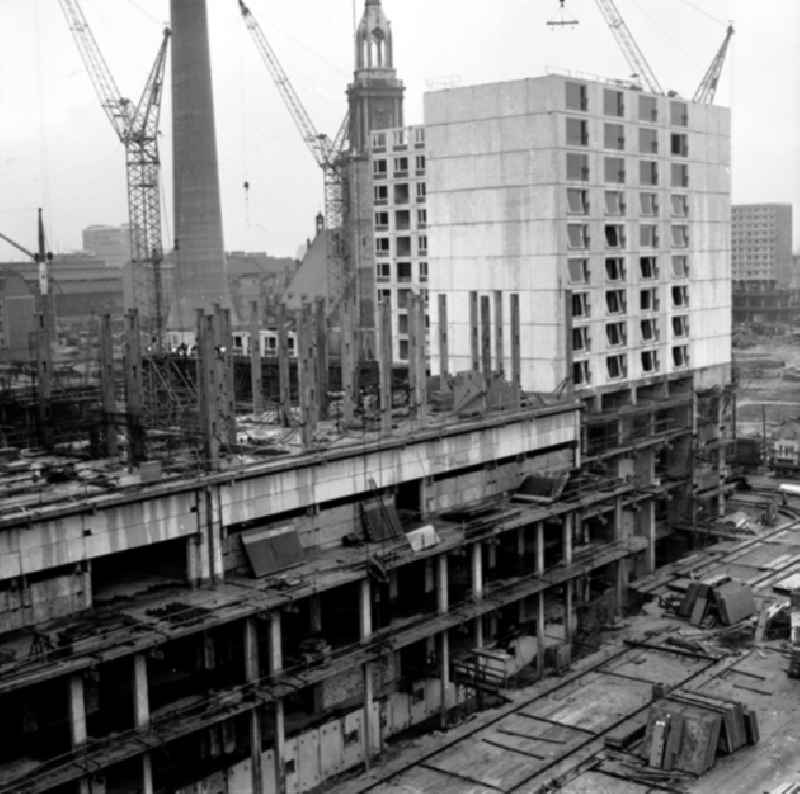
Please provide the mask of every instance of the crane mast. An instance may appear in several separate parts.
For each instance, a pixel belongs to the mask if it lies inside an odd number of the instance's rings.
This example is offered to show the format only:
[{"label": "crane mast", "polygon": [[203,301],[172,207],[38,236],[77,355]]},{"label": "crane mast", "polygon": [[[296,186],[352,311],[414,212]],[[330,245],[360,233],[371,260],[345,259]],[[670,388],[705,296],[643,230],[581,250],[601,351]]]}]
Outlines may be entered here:
[{"label": "crane mast", "polygon": [[238,5],[246,26],[299,132],[323,174],[324,207],[325,226],[328,231],[327,256],[328,278],[336,282],[335,290],[328,289],[334,305],[340,300],[345,286],[344,282],[345,256],[343,236],[340,231],[343,224],[343,190],[341,168],[341,156],[348,146],[349,114],[346,114],[333,141],[325,133],[319,133],[311,118],[258,22],[244,1],[238,0]]},{"label": "crane mast", "polygon": [[731,39],[735,31],[733,25],[729,24],[723,41],[704,76],[693,97],[693,102],[703,104],[711,104],[713,103]]},{"label": "crane mast", "polygon": [[636,42],[613,0],[596,0],[597,5],[616,40],[632,71],[640,76],[649,91],[656,94],[664,94],[663,90],[647,60]]},{"label": "crane mast", "polygon": [[161,348],[164,333],[163,294],[161,267],[163,256],[160,181],[160,158],[158,146],[158,131],[167,51],[170,31],[164,30],[161,44],[139,101],[135,108],[130,100],[122,96],[89,26],[78,0],[59,0],[70,29],[102,107],[125,150],[130,245],[135,297],[149,292],[145,282],[146,274],[151,270],[153,334],[157,349]]}]

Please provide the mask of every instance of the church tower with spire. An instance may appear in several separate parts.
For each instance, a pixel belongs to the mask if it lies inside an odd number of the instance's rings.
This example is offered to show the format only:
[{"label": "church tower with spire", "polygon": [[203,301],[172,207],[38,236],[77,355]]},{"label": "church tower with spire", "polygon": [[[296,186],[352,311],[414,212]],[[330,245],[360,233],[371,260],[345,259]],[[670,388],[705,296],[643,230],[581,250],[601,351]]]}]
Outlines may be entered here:
[{"label": "church tower with spire", "polygon": [[348,100],[350,115],[350,135],[351,149],[355,155],[369,151],[371,130],[403,127],[403,102],[405,89],[394,68],[392,28],[379,0],[365,0],[364,14],[355,35],[355,68],[353,81],[348,87]]},{"label": "church tower with spire", "polygon": [[353,81],[347,88],[350,125],[347,165],[343,170],[343,202],[349,266],[355,280],[357,346],[361,360],[375,359],[375,343],[376,260],[374,246],[372,171],[370,160],[373,131],[402,127],[404,122],[403,102],[405,89],[395,70],[392,28],[380,0],[365,0],[364,13],[355,34],[355,65]]}]

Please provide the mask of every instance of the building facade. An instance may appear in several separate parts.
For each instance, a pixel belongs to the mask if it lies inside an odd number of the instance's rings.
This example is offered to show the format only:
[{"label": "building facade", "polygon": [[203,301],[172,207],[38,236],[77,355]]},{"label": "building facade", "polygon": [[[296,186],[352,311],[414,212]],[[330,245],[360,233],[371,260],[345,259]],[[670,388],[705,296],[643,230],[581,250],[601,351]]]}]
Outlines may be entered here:
[{"label": "building facade", "polygon": [[795,278],[793,266],[792,239],[792,205],[787,203],[767,203],[761,204],[733,205],[732,210],[732,276],[736,290],[756,291],[790,286]]},{"label": "building facade", "polygon": [[[553,74],[541,78],[430,93],[426,97],[431,292],[448,295],[450,335],[466,346],[451,356],[454,369],[471,367],[470,334],[470,295],[499,297],[502,325],[508,332],[511,294],[519,296],[522,388],[549,393],[568,381],[578,390],[614,388],[642,378],[726,366],[730,363],[731,315],[730,278],[730,119],[728,110],[645,93],[613,82],[584,82]],[[498,368],[508,371],[509,345]],[[495,317],[489,324],[495,335]]]},{"label": "building facade", "polygon": [[424,126],[374,131],[371,136],[370,157],[371,161],[376,300],[389,299],[392,310],[393,358],[395,362],[407,362],[409,341],[408,300],[411,293],[428,295],[427,192],[427,171]]},{"label": "building facade", "polygon": [[127,223],[120,226],[92,225],[82,230],[82,244],[83,250],[105,261],[107,266],[111,267],[120,268],[130,261],[131,256],[130,241],[130,228]]}]

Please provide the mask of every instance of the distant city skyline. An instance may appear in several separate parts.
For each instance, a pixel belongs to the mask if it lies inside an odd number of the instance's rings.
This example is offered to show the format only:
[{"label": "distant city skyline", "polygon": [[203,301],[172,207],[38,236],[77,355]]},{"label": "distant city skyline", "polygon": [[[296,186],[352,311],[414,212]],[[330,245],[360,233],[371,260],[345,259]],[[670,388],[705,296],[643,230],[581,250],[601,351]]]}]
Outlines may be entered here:
[{"label": "distant city skyline", "polygon": [[[104,116],[59,8],[41,0],[5,0],[0,9],[0,45],[5,55],[0,68],[0,185],[0,230],[31,248],[35,237],[35,208],[44,206],[51,249],[61,251],[80,249],[82,228],[93,224],[118,225],[128,222],[122,149]],[[788,201],[794,205],[795,229],[800,229],[800,82],[800,5],[767,0],[757,5],[741,0],[652,0],[646,5],[619,0],[619,8],[664,86],[690,97],[722,40],[728,18],[737,28],[716,99],[733,110],[733,203]],[[235,3],[209,2],[225,243],[226,250],[261,250],[277,256],[293,255],[314,232],[314,220],[322,200],[322,180],[249,37]],[[422,123],[422,97],[427,87],[500,81],[543,74],[547,69],[574,69],[612,77],[625,77],[629,69],[592,0],[567,0],[567,14],[580,20],[578,29],[553,31],[545,21],[560,14],[557,1],[506,0],[503,4],[468,5],[447,0],[432,4],[417,0],[382,0],[394,29],[396,65],[407,88],[407,124]],[[353,2],[342,0],[317,0],[274,7],[264,0],[249,2],[319,129],[334,134],[345,112],[345,86],[352,77]],[[85,13],[123,93],[137,99],[160,40],[160,26],[169,17],[167,0],[141,0],[109,6],[99,0],[82,0]],[[163,194],[166,201],[164,237],[168,248],[172,242],[169,90],[162,115]],[[0,242],[0,260],[15,258],[13,250]],[[796,230],[793,250],[800,249]],[[356,0],[358,16],[364,0]]]}]

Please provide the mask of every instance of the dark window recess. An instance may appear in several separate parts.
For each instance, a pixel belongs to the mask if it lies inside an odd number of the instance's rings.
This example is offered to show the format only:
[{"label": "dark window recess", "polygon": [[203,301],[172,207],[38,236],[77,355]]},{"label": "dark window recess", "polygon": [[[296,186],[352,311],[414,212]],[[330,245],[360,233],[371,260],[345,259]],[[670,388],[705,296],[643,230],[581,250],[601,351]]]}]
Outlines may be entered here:
[{"label": "dark window recess", "polygon": [[626,244],[626,237],[625,230],[623,225],[615,225],[607,224],[605,227],[605,234],[606,246],[612,248],[624,248]]},{"label": "dark window recess", "polygon": [[609,89],[604,89],[604,115],[622,117],[624,114],[624,96],[623,92]]},{"label": "dark window recess", "polygon": [[689,152],[688,149],[688,135],[684,133],[673,133],[671,136],[671,154],[677,156],[688,157]]},{"label": "dark window recess", "polygon": [[624,150],[625,144],[624,126],[620,124],[604,124],[604,148],[620,150]]},{"label": "dark window recess", "polygon": [[589,181],[589,171],[588,156],[582,153],[568,152],[566,156],[567,170],[567,179],[575,181]]},{"label": "dark window recess", "polygon": [[658,142],[658,132],[656,129],[648,128],[639,128],[639,149],[640,153],[657,153],[659,149]]},{"label": "dark window recess", "polygon": [[587,120],[566,118],[566,139],[567,145],[575,145],[586,146],[589,142],[588,125]]},{"label": "dark window recess", "polygon": [[570,82],[565,83],[566,95],[566,108],[572,110],[586,111],[588,108],[587,88],[585,84]]},{"label": "dark window recess", "polygon": [[624,281],[626,278],[626,272],[624,259],[617,257],[610,257],[605,259],[606,278],[610,281]]}]

